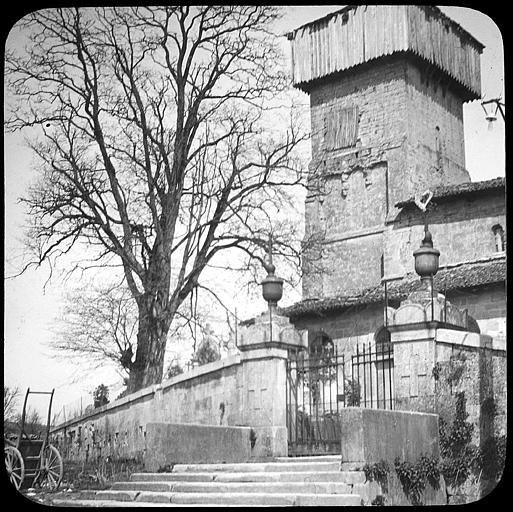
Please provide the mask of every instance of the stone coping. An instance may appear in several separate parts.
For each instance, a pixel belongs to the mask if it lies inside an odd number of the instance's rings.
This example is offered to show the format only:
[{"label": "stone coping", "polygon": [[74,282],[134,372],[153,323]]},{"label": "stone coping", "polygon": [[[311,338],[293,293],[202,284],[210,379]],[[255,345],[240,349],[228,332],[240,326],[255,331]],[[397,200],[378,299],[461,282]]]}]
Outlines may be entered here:
[{"label": "stone coping", "polygon": [[471,332],[457,331],[450,329],[439,328],[436,333],[436,342],[457,345],[462,347],[477,348],[485,348],[500,351],[506,351],[506,338],[494,338],[490,335],[473,333]]},{"label": "stone coping", "polygon": [[363,414],[368,414],[388,416],[392,417],[395,416],[429,417],[428,416],[434,417],[438,417],[439,415],[435,413],[417,411],[397,409],[377,409],[366,407],[352,406],[348,406],[343,408],[338,412],[342,413],[346,411],[363,411],[362,415]]},{"label": "stone coping", "polygon": [[296,345],[274,344],[270,347],[268,343],[263,343],[253,346],[251,346],[244,351],[241,356],[241,360],[245,361],[248,360],[253,360],[273,358],[286,359],[288,358],[287,353],[287,348],[296,348]]},{"label": "stone coping", "polygon": [[503,336],[495,338],[489,335],[471,332],[456,328],[442,328],[438,322],[427,322],[407,325],[403,325],[391,328],[392,334],[391,342],[394,344],[421,341],[433,340],[438,344],[445,344],[454,345],[463,348],[486,349],[506,353],[506,340]]},{"label": "stone coping", "polygon": [[181,427],[197,427],[203,430],[216,430],[220,431],[233,430],[244,431],[251,430],[251,426],[239,425],[217,425],[187,422],[160,421],[149,421],[146,425],[159,425]]}]

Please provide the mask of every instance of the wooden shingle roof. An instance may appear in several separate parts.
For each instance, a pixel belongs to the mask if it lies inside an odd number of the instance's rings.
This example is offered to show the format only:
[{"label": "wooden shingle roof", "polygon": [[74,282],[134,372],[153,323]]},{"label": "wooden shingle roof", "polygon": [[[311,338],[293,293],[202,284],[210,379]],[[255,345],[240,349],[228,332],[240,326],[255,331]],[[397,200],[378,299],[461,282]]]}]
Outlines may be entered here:
[{"label": "wooden shingle roof", "polygon": [[[506,276],[506,263],[505,258],[465,263],[449,268],[440,269],[434,278],[434,287],[440,291],[473,288],[498,283],[505,282]],[[310,299],[301,301],[289,307],[281,309],[282,314],[292,319],[307,315],[322,315],[342,311],[350,307],[384,302],[384,285],[365,290],[361,294],[350,296],[341,296],[318,299]],[[419,277],[412,273],[399,280],[389,282],[387,288],[388,300],[403,300],[419,286]]]},{"label": "wooden shingle roof", "polygon": [[[503,189],[505,188],[505,177],[499,177],[494,179],[484,181],[472,182],[468,182],[455,185],[441,186],[433,189],[433,200],[442,200],[451,198],[457,196],[471,195],[487,191]],[[398,208],[402,208],[406,206],[414,204],[414,198],[412,197],[394,204]]]},{"label": "wooden shingle roof", "polygon": [[292,46],[293,80],[295,87],[306,90],[313,82],[376,59],[399,53],[408,53],[436,66],[464,89],[465,101],[481,98],[480,58],[484,46],[458,24],[448,17],[437,7],[425,5],[351,5],[300,27],[287,34]]}]

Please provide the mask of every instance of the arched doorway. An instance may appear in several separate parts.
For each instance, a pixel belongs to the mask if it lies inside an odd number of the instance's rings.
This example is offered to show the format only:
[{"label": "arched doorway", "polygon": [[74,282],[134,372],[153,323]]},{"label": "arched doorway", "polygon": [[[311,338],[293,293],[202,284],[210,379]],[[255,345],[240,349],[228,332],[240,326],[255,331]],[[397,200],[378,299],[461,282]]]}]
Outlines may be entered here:
[{"label": "arched doorway", "polygon": [[329,356],[334,354],[334,349],[335,349],[333,341],[325,332],[321,331],[312,336],[311,341],[309,344],[309,352],[310,356],[318,357],[325,356]]}]

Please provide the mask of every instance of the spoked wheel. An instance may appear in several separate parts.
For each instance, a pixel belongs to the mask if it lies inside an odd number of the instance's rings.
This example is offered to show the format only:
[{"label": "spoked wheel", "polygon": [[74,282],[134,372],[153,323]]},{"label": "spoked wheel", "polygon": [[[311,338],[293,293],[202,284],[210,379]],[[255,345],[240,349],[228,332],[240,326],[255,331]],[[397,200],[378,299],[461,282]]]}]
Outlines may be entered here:
[{"label": "spoked wheel", "polygon": [[40,487],[47,490],[57,490],[61,482],[63,475],[63,464],[61,456],[57,449],[52,445],[47,445],[42,454],[40,467],[35,480]]},{"label": "spoked wheel", "polygon": [[11,483],[14,485],[17,490],[19,490],[24,479],[25,473],[24,461],[21,454],[17,448],[12,446],[5,446],[4,451],[5,467]]}]

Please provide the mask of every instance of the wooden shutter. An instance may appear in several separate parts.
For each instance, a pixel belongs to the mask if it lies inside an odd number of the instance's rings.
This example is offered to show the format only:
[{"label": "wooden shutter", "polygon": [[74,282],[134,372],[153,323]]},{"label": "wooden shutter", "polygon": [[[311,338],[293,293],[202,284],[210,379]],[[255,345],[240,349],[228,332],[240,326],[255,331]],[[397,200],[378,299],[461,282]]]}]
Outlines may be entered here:
[{"label": "wooden shutter", "polygon": [[336,108],[330,111],[325,117],[324,150],[333,150],[346,148],[355,146],[358,133],[358,107],[356,106],[341,108]]}]

